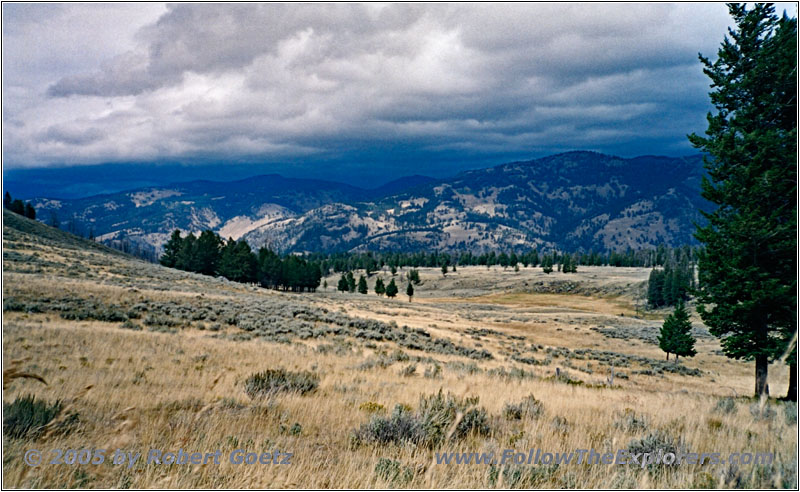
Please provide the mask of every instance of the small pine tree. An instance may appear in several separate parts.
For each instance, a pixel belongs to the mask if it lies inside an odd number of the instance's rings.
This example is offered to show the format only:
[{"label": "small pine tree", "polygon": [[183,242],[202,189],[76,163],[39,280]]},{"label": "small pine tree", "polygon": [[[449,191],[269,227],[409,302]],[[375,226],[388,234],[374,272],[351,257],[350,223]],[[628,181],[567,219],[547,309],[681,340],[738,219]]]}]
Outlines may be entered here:
[{"label": "small pine tree", "polygon": [[386,290],[384,283],[382,279],[383,278],[377,277],[374,289],[376,294],[380,296],[382,296],[385,294]]},{"label": "small pine tree", "polygon": [[397,266],[393,264],[393,265],[390,266],[390,270],[393,277],[394,276],[397,274]]},{"label": "small pine tree", "polygon": [[411,282],[409,282],[406,291],[406,293],[409,298],[409,301],[410,303],[414,294],[414,290],[413,286]]},{"label": "small pine tree", "polygon": [[323,283],[323,289],[326,290],[327,290],[328,286],[327,280],[324,280]]},{"label": "small pine tree", "polygon": [[448,272],[448,267],[446,263],[444,265],[443,263],[441,269],[443,277],[446,277],[446,275]]},{"label": "small pine tree", "polygon": [[659,346],[667,355],[667,360],[669,360],[669,354],[672,353],[676,355],[676,361],[680,356],[691,357],[697,354],[694,348],[695,339],[691,333],[691,325],[688,312],[685,307],[683,301],[679,301],[675,308],[674,312],[667,317],[661,329],[658,338]]},{"label": "small pine tree", "polygon": [[3,206],[6,209],[10,208],[10,206],[12,202],[12,198],[9,192],[5,192]]},{"label": "small pine tree", "polygon": [[390,298],[394,298],[397,294],[398,293],[398,289],[393,278],[390,282],[386,287],[386,291],[385,289],[386,296]]},{"label": "small pine tree", "polygon": [[356,282],[353,274],[352,271],[348,271],[346,275],[346,283],[347,281],[348,290],[350,293],[354,293],[356,289]]},{"label": "small pine tree", "polygon": [[367,294],[368,292],[368,288],[367,283],[365,278],[362,274],[359,279],[357,289],[360,294]]},{"label": "small pine tree", "polygon": [[551,256],[546,256],[542,262],[542,266],[544,274],[549,274],[553,272],[553,261]]},{"label": "small pine tree", "polygon": [[347,280],[345,275],[343,274],[338,281],[337,290],[341,292],[345,292],[349,291],[348,281]]},{"label": "small pine tree", "polygon": [[674,333],[675,337],[674,351],[677,360],[680,356],[689,357],[693,357],[697,353],[694,347],[696,340],[691,332],[692,327],[689,318],[689,314],[686,309],[683,301],[679,300],[672,315],[676,328]]}]

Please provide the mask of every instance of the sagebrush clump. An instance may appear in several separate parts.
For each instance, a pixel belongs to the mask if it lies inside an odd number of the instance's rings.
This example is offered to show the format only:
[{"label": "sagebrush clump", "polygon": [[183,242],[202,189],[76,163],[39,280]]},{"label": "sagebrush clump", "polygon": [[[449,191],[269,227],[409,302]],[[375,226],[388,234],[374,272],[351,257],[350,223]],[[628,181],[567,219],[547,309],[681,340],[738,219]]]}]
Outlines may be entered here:
[{"label": "sagebrush clump", "polygon": [[396,405],[390,417],[375,417],[352,433],[352,441],[356,444],[374,442],[382,444],[402,444],[406,442],[434,449],[449,439],[461,439],[472,433],[480,435],[488,435],[490,431],[488,415],[484,407],[476,407],[479,401],[477,397],[461,399],[449,393],[445,394],[441,391],[428,396],[421,396],[417,412],[413,414],[408,408],[402,405]]},{"label": "sagebrush clump", "polygon": [[26,438],[36,439],[43,431],[44,427],[54,419],[61,411],[64,405],[59,401],[49,404],[45,401],[35,399],[33,395],[15,398],[13,403],[3,405],[3,434],[10,438]]},{"label": "sagebrush clump", "polygon": [[254,374],[247,378],[244,383],[245,391],[248,396],[253,399],[261,398],[272,395],[279,392],[294,392],[302,395],[315,391],[319,384],[319,378],[316,374],[309,372],[293,372],[282,369],[269,369],[262,372]]}]

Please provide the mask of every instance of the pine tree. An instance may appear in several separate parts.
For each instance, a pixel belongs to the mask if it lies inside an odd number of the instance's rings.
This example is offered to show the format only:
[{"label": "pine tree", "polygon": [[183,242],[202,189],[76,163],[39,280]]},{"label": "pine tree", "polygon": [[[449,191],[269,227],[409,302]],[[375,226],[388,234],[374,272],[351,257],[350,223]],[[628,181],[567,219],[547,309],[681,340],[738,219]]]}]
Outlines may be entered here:
[{"label": "pine tree", "polygon": [[348,292],[349,288],[347,280],[344,274],[340,276],[340,280],[338,281],[337,290],[341,292]]},{"label": "pine tree", "polygon": [[176,229],[173,232],[170,238],[164,247],[164,253],[159,260],[161,264],[167,267],[176,267],[180,251],[181,251],[183,240],[181,236],[180,230]]},{"label": "pine tree", "polygon": [[549,256],[546,256],[542,262],[542,266],[543,270],[544,273],[549,274],[553,272],[553,262],[552,257],[548,255]]},{"label": "pine tree", "polygon": [[378,277],[376,280],[374,290],[377,295],[382,296],[384,295],[386,291],[384,283],[382,279],[383,278]]},{"label": "pine tree", "polygon": [[360,294],[367,294],[368,292],[368,288],[367,283],[365,278],[362,274],[359,278],[357,289]]},{"label": "pine tree", "polygon": [[181,248],[177,257],[175,267],[182,270],[194,272],[199,272],[199,267],[196,258],[196,237],[191,233],[185,237],[181,243]]},{"label": "pine tree", "polygon": [[12,198],[9,192],[6,192],[4,196],[3,206],[5,209],[9,209],[12,202]]},{"label": "pine tree", "polygon": [[443,263],[441,267],[441,271],[444,278],[445,277],[448,272],[448,267],[446,263]]},{"label": "pine tree", "polygon": [[406,293],[409,298],[409,301],[410,303],[414,294],[414,290],[413,286],[411,282],[409,282],[406,291]]},{"label": "pine tree", "polygon": [[674,348],[673,352],[676,356],[676,360],[679,356],[692,357],[697,354],[694,348],[696,340],[691,332],[692,328],[689,318],[689,314],[685,307],[683,300],[679,300],[672,315],[675,324],[674,339]]},{"label": "pine tree", "polygon": [[392,298],[393,298],[397,295],[398,291],[398,289],[393,278],[387,286],[386,289],[386,293],[387,297]]},{"label": "pine tree", "polygon": [[356,282],[353,274],[351,270],[346,273],[346,280],[348,288],[349,293],[354,293],[356,289]]},{"label": "pine tree", "polygon": [[197,239],[196,250],[196,259],[198,272],[207,275],[216,275],[217,266],[220,256],[221,239],[217,234],[210,230],[204,230]]},{"label": "pine tree", "polygon": [[647,297],[649,308],[656,308],[662,305],[663,276],[663,272],[654,268],[650,273],[648,281],[648,286]]},{"label": "pine tree", "polygon": [[25,205],[23,201],[19,199],[14,199],[11,203],[9,207],[9,209],[13,212],[24,216],[25,212]]},{"label": "pine tree", "polygon": [[[704,72],[712,81],[710,97],[717,114],[708,114],[706,136],[689,135],[691,143],[706,154],[704,163],[709,175],[702,182],[702,196],[719,207],[704,215],[708,224],[698,227],[695,237],[706,247],[698,259],[698,311],[713,335],[720,337],[723,351],[730,358],[755,360],[755,392],[757,396],[767,395],[768,363],[793,350],[788,344],[797,331],[796,262],[797,207],[796,203],[797,163],[797,81],[796,62],[797,19],[774,15],[774,5],[757,3],[748,11],[746,5],[730,4],[729,11],[735,22],[718,52],[718,59],[713,62],[701,55]],[[796,400],[797,390],[794,376],[787,397]],[[790,373],[796,374],[795,358],[789,357]]]},{"label": "pine tree", "polygon": [[683,301],[679,301],[676,306],[672,314],[667,317],[662,327],[658,338],[659,346],[663,351],[667,353],[667,360],[669,360],[669,354],[672,353],[676,355],[676,362],[679,356],[691,357],[697,354],[694,347],[696,341],[691,332],[692,327],[689,318],[689,314],[685,307]]},{"label": "pine tree", "polygon": [[28,202],[25,205],[24,213],[25,217],[30,218],[28,219],[35,220],[36,218],[36,213],[35,208],[30,204],[32,203]]}]

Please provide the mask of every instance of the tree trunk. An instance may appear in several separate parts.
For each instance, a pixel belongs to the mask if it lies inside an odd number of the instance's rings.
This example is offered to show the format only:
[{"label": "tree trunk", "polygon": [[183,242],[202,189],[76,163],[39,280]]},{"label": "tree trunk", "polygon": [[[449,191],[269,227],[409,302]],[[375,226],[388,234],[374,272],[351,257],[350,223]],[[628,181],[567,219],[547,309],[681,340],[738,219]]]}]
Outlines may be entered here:
[{"label": "tree trunk", "polygon": [[669,352],[667,352],[666,355],[666,359],[668,362],[669,358]]},{"label": "tree trunk", "polygon": [[766,355],[757,355],[755,362],[755,395],[758,397],[770,395],[767,382],[768,374],[768,359]]},{"label": "tree trunk", "polygon": [[797,401],[798,392],[797,387],[797,364],[789,364],[790,371],[789,378],[789,385],[787,394],[784,400],[791,401]]}]

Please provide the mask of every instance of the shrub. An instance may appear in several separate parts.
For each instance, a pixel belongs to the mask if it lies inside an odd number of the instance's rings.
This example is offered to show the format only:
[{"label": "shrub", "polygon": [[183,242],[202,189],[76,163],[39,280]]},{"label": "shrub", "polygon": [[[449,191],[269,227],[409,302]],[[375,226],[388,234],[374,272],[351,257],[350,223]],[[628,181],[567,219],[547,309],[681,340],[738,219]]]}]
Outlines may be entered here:
[{"label": "shrub", "polygon": [[451,425],[456,419],[459,413],[464,414],[454,430],[454,438],[462,438],[473,432],[484,435],[489,433],[488,419],[486,410],[473,408],[479,401],[477,397],[462,399],[457,398],[449,393],[445,395],[441,389],[438,393],[425,397],[421,396],[418,412],[418,416],[422,423],[425,439],[429,445],[433,447],[444,441]]},{"label": "shrub", "polygon": [[647,419],[643,416],[637,416],[632,408],[625,408],[622,414],[617,416],[614,424],[617,429],[620,429],[626,432],[632,433],[646,430],[648,426]]},{"label": "shrub", "polygon": [[785,419],[787,425],[797,425],[797,402],[786,402],[783,407]]},{"label": "shrub", "polygon": [[44,427],[49,423],[59,414],[63,407],[59,400],[51,405],[44,401],[36,401],[33,395],[15,398],[12,404],[3,403],[3,433],[10,438],[20,438],[29,437],[34,439],[40,435]]},{"label": "shrub", "polygon": [[391,416],[387,418],[375,416],[366,424],[353,432],[351,439],[355,445],[364,442],[374,442],[380,444],[401,444],[407,442],[418,444],[422,441],[422,435],[421,424],[418,419],[414,417],[406,407],[397,404],[392,412]]},{"label": "shrub", "polygon": [[414,475],[414,469],[408,466],[403,466],[399,461],[386,458],[380,458],[376,464],[374,471],[379,478],[391,483],[406,483],[412,480]]},{"label": "shrub", "polygon": [[552,419],[551,426],[555,432],[563,434],[567,433],[569,429],[569,424],[566,418],[561,416],[557,416]]},{"label": "shrub", "polygon": [[142,330],[141,326],[128,319],[122,323],[121,328],[139,331]]},{"label": "shrub", "polygon": [[[471,408],[478,404],[478,397],[461,399],[449,394],[444,395],[441,390],[436,394],[421,397],[419,408],[415,415],[404,405],[396,405],[390,417],[373,417],[369,422],[353,432],[351,440],[355,444],[373,442],[381,444],[400,444],[409,443],[435,449],[449,437],[460,439],[472,433],[487,435],[490,430],[487,413],[484,408]],[[452,430],[452,436],[448,435],[460,413],[461,418]]]},{"label": "shrub", "polygon": [[771,420],[776,414],[775,410],[771,408],[768,404],[762,404],[757,402],[749,406],[749,410],[752,416],[757,420]]},{"label": "shrub", "polygon": [[[671,453],[677,455],[678,451],[678,443],[673,437],[662,431],[656,430],[639,439],[633,439],[629,444],[627,448],[630,455],[635,455],[641,453],[645,453],[656,454],[660,452],[664,454]],[[652,464],[647,466],[651,471],[655,470],[659,470],[664,466],[672,466],[677,464],[677,460],[671,465],[667,465],[663,463],[658,465]]]},{"label": "shrub", "polygon": [[504,417],[508,420],[520,420],[524,418],[536,418],[543,413],[543,404],[531,394],[525,398],[519,403],[513,404],[509,403],[504,406],[503,411]]},{"label": "shrub", "polygon": [[425,369],[424,376],[426,378],[432,379],[436,379],[441,377],[441,367],[439,364],[435,364]]},{"label": "shrub", "polygon": [[269,369],[260,373],[253,374],[246,379],[244,384],[246,394],[253,399],[269,396],[278,392],[295,392],[302,395],[316,390],[319,384],[319,378],[316,374],[309,372],[292,372],[281,369]]},{"label": "shrub", "polygon": [[365,411],[369,413],[373,413],[382,412],[385,410],[385,406],[381,404],[372,401],[368,401],[359,405],[359,410]]},{"label": "shrub", "polygon": [[410,377],[415,375],[416,373],[417,366],[415,364],[411,364],[401,369],[399,373],[401,377]]},{"label": "shrub", "polygon": [[[523,489],[540,488],[551,482],[553,475],[557,472],[559,465],[554,463],[553,465],[537,465],[533,466],[515,465],[507,465],[502,467],[502,484],[503,488],[514,489]],[[489,469],[488,482],[491,488],[497,487],[501,468],[496,465],[492,464]]]},{"label": "shrub", "polygon": [[713,411],[717,413],[728,414],[736,412],[736,403],[734,399],[730,397],[726,397],[718,400],[713,410]]}]

